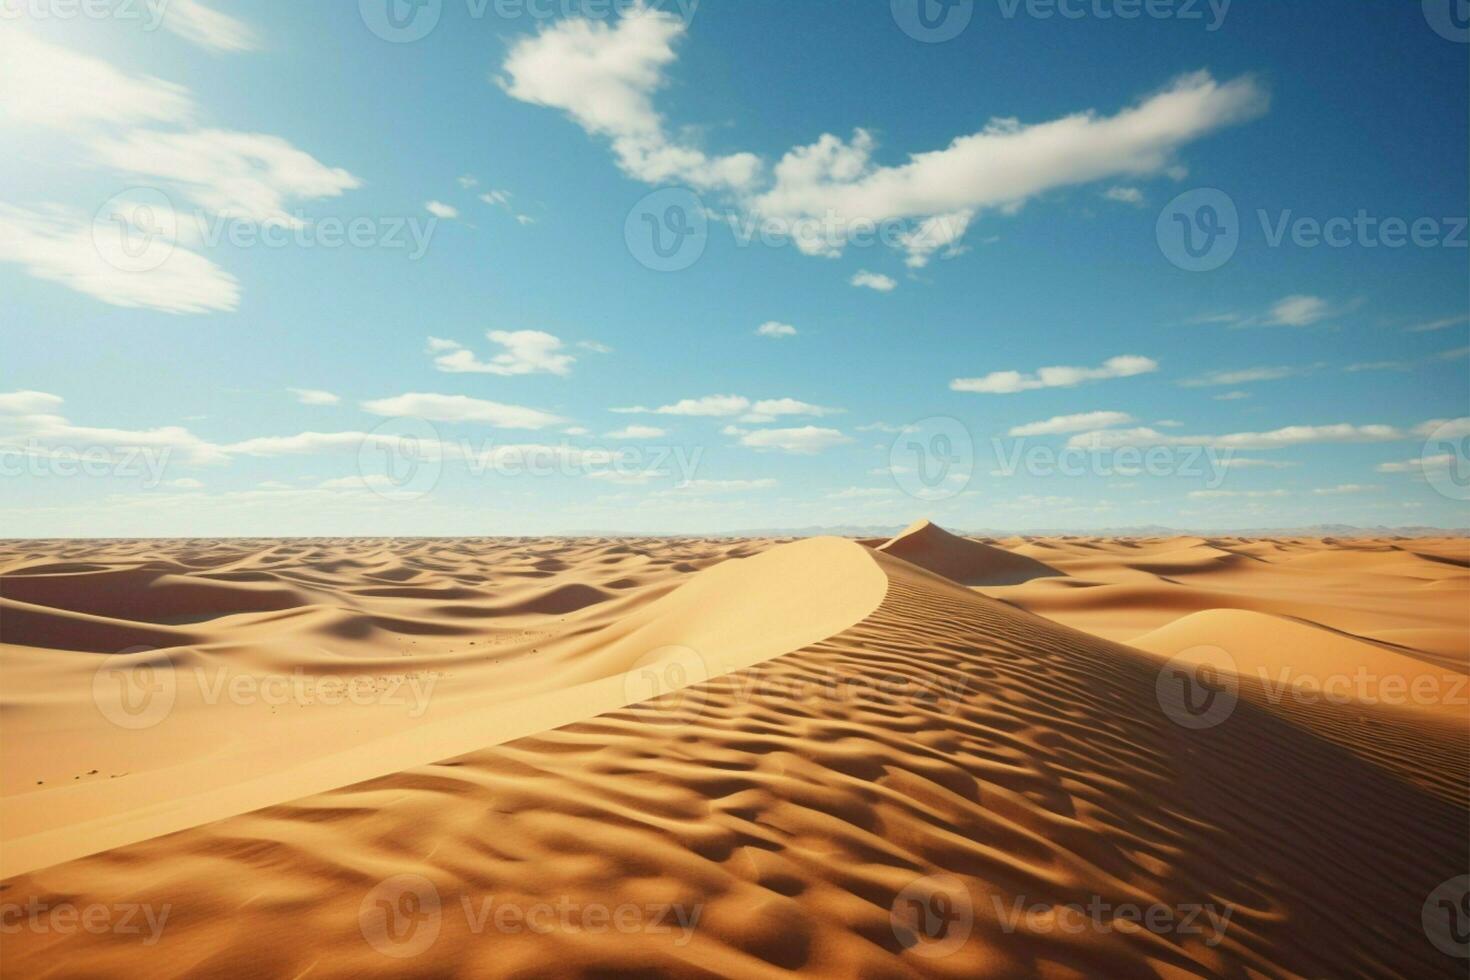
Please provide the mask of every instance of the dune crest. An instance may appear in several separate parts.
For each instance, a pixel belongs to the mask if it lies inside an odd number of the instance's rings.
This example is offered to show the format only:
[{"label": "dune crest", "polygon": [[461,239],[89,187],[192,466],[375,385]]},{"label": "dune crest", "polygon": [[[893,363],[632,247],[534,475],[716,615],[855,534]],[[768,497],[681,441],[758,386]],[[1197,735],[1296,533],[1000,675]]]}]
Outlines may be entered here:
[{"label": "dune crest", "polygon": [[921,519],[893,538],[877,546],[876,550],[903,560],[966,586],[1000,586],[1021,584],[1038,578],[1059,576],[1063,573],[1033,558],[954,535],[929,521]]}]

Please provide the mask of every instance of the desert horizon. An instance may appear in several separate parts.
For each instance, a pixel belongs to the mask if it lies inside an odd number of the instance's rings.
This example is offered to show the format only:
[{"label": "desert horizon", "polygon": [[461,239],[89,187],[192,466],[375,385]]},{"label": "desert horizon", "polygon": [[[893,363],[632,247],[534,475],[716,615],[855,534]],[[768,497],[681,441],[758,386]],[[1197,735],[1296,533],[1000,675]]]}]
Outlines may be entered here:
[{"label": "desert horizon", "polygon": [[0,818],[0,979],[638,978],[1412,980],[1470,978],[1470,29],[1466,0],[1270,3],[1187,0],[0,0]]}]

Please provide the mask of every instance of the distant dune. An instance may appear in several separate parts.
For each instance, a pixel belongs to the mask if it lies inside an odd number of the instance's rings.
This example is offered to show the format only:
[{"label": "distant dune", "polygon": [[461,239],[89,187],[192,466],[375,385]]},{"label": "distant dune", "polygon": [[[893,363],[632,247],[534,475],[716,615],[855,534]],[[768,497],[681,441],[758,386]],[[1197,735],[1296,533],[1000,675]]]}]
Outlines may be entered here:
[{"label": "distant dune", "polygon": [[[1449,636],[1470,627],[1465,541],[1357,542],[1221,539],[976,543],[922,522],[874,550],[851,541],[607,540],[11,543],[0,556],[4,742],[0,742],[7,906],[167,910],[158,932],[14,929],[0,936],[6,976],[480,976],[1177,977],[1463,977],[1465,962],[1443,952],[1438,895],[1470,866],[1465,764],[1470,715],[1448,692],[1467,676]],[[435,679],[421,716],[391,704],[210,702],[194,685],[194,666],[236,677]],[[170,709],[144,729],[115,724],[117,706],[96,680],[136,660],[177,683]],[[1361,671],[1373,680],[1326,701],[1262,688],[1283,669],[1297,679]],[[1395,677],[1433,679],[1439,700],[1397,704]],[[90,651],[140,629],[171,645],[131,653]],[[127,586],[106,597],[87,587],[111,575]],[[12,637],[12,609],[29,617]]]}]

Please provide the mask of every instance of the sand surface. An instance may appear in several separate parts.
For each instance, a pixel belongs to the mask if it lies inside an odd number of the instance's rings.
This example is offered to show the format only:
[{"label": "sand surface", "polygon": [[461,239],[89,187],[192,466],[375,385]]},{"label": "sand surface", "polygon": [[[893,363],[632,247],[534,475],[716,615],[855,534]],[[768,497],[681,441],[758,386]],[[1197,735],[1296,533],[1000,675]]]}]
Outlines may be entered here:
[{"label": "sand surface", "polygon": [[575,539],[10,542],[0,545],[0,967],[4,976],[785,976],[1105,977],[1465,976],[1458,917],[1470,867],[1470,541],[1450,540],[965,540],[922,522],[890,542]]}]

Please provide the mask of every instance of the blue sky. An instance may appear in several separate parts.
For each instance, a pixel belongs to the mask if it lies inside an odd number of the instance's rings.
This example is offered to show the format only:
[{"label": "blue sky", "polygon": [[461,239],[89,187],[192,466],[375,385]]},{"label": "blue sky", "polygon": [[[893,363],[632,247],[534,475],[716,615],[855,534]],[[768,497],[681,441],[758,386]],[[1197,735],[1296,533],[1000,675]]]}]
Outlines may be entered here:
[{"label": "blue sky", "polygon": [[373,0],[334,4],[200,0],[0,1],[0,424],[0,535],[541,534],[592,528],[669,533],[934,519],[961,528],[1466,524],[1470,451],[1467,271],[1467,52],[1463,29],[1437,5],[971,0],[917,21],[912,0],[576,4],[570,0]]}]

